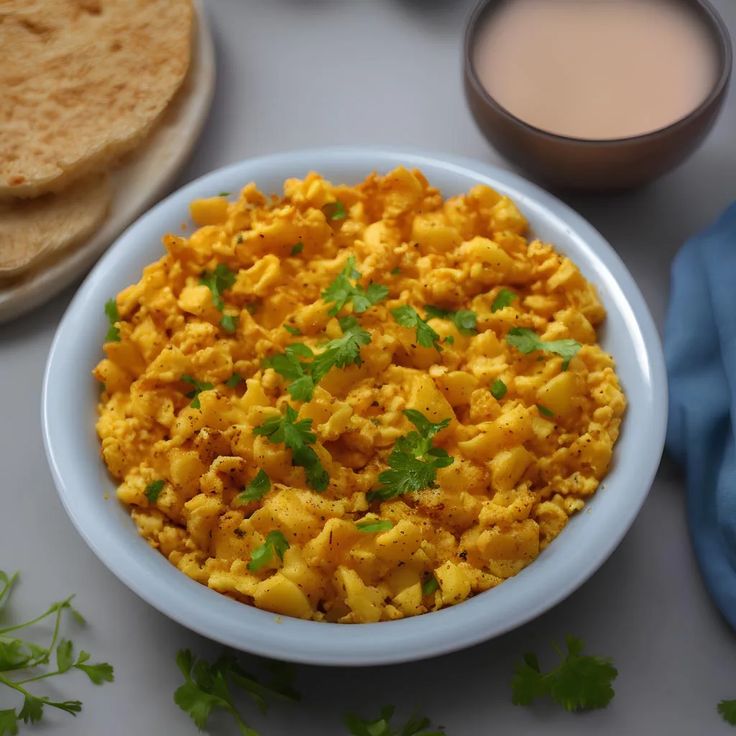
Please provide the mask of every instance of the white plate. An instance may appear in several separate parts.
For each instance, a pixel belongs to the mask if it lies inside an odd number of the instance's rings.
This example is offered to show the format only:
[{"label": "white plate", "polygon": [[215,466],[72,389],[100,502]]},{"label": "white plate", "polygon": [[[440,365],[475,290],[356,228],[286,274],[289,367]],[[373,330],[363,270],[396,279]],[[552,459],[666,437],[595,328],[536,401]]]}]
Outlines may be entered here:
[{"label": "white plate", "polygon": [[[352,665],[391,663],[432,656],[468,646],[523,624],[564,599],[600,567],[629,529],[649,490],[662,453],[667,415],[666,377],[658,333],[639,290],[617,254],[587,222],[560,201],[515,174],[471,160],[404,150],[342,148],[288,153],[244,161],[205,176],[173,194],[128,229],[92,271],[72,301],[58,329],[47,363],[42,400],[44,441],[53,476],[68,515],[94,552],[123,582],[161,612],[201,634],[240,649],[275,658],[317,664]],[[316,170],[336,182],[358,182],[373,170],[385,172],[400,164],[417,167],[449,197],[482,182],[510,195],[528,218],[535,234],[553,243],[572,258],[596,286],[609,315],[600,336],[603,347],[614,355],[629,404],[611,471],[587,507],[533,563],[514,578],[455,607],[402,620],[372,624],[344,625],[300,620],[272,614],[235,601],[191,580],[140,538],[127,511],[115,500],[115,486],[102,463],[94,428],[99,390],[89,373],[100,358],[106,326],[102,305],[114,294],[139,279],[142,267],[163,255],[161,234],[178,230],[191,200],[222,191],[234,191],[253,180],[266,192],[280,191],[284,179]]]},{"label": "white plate", "polygon": [[19,281],[0,287],[0,323],[10,320],[47,301],[87,271],[124,228],[165,194],[173,179],[185,162],[201,131],[212,100],[215,77],[215,59],[213,43],[205,12],[200,0],[196,0],[196,29],[191,68],[180,90],[145,145],[125,158],[111,176],[113,196],[109,213],[99,229],[81,245],[61,254],[51,263],[42,263]]}]

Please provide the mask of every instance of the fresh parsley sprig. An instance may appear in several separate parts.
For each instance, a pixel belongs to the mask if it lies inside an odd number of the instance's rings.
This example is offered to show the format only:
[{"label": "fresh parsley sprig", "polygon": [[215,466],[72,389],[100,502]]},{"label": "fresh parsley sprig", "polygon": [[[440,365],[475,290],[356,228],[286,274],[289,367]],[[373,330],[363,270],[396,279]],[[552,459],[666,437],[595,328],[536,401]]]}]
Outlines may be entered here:
[{"label": "fresh parsley sprig", "polygon": [[330,478],[321,463],[317,454],[311,446],[316,440],[316,435],[311,431],[312,419],[297,420],[298,414],[294,408],[287,404],[284,414],[276,417],[269,418],[262,424],[253,429],[253,435],[266,437],[273,444],[283,443],[292,452],[292,464],[304,468],[307,483],[310,488],[321,492],[327,488]]},{"label": "fresh parsley sprig", "polygon": [[236,277],[236,273],[229,268],[226,264],[220,262],[213,271],[204,271],[200,278],[200,284],[207,286],[211,290],[212,301],[215,307],[220,311],[224,310],[223,292],[230,288],[235,283]]},{"label": "fresh parsley sprig", "polygon": [[378,533],[387,531],[393,528],[393,522],[389,520],[376,519],[374,520],[364,520],[355,523],[356,528],[363,533]]},{"label": "fresh parsley sprig", "polygon": [[442,349],[439,343],[440,337],[438,333],[423,319],[419,315],[414,308],[408,305],[403,305],[393,309],[392,308],[391,313],[395,321],[400,325],[407,328],[415,329],[416,333],[417,343],[421,346],[430,348],[434,347],[439,353]]},{"label": "fresh parsley sprig", "polygon": [[373,720],[365,719],[351,713],[346,715],[345,722],[350,734],[354,736],[444,736],[444,730],[433,728],[431,722],[428,718],[414,715],[401,727],[395,727],[390,724],[395,710],[394,706],[386,706],[381,709],[379,717]]},{"label": "fresh parsley sprig", "polygon": [[248,564],[248,569],[255,572],[261,569],[266,565],[272,562],[275,556],[283,559],[284,554],[289,547],[289,542],[281,531],[277,530],[273,530],[267,533],[264,543],[252,551],[251,559]]},{"label": "fresh parsley sprig", "polygon": [[433,305],[426,305],[424,307],[427,319],[434,318],[445,319],[453,322],[460,333],[466,335],[473,335],[477,333],[477,314],[471,310],[459,310],[455,311],[449,310]]},{"label": "fresh parsley sprig", "polygon": [[[82,672],[96,685],[114,681],[113,667],[107,663],[90,663],[91,654],[82,650],[75,656],[73,641],[60,637],[64,614],[68,612],[80,623],[84,624],[84,619],[72,605],[73,595],[64,600],[54,603],[42,614],[22,623],[0,627],[0,683],[24,698],[21,708],[0,709],[0,736],[18,734],[19,723],[35,723],[42,720],[45,706],[52,707],[75,716],[82,710],[82,703],[77,700],[57,700],[32,693],[26,686],[76,670]],[[18,638],[17,633],[49,618],[53,620],[52,636],[48,646],[40,645],[32,641]],[[0,570],[0,613],[9,600],[18,577],[17,573],[11,576]],[[56,663],[43,671],[37,671],[51,663],[52,657]]]},{"label": "fresh parsley sprig", "polygon": [[518,296],[512,291],[506,288],[502,288],[493,301],[491,307],[491,312],[494,313],[510,305]]},{"label": "fresh parsley sprig", "polygon": [[582,654],[584,645],[581,640],[572,636],[566,636],[567,655],[554,645],[561,661],[557,667],[546,673],[542,672],[536,655],[532,653],[525,654],[522,661],[517,666],[512,682],[512,702],[517,705],[530,705],[536,698],[548,695],[569,712],[605,708],[615,695],[612,684],[618,674],[610,659]]},{"label": "fresh parsley sprig", "polygon": [[189,374],[185,374],[180,377],[180,380],[193,386],[193,389],[185,394],[186,397],[191,399],[190,408],[201,409],[201,403],[199,397],[200,392],[214,389],[213,383],[200,381]]},{"label": "fresh parsley sprig", "polygon": [[717,710],[725,722],[729,723],[731,725],[736,726],[736,699],[732,700],[723,700],[718,703]]},{"label": "fresh parsley sprig", "polygon": [[526,328],[513,328],[507,333],[506,342],[524,354],[529,354],[535,351],[541,351],[556,354],[563,358],[562,370],[566,372],[572,359],[582,347],[580,343],[572,339],[564,339],[553,341],[543,341],[533,330]]},{"label": "fresh parsley sprig", "polygon": [[361,273],[356,270],[356,259],[352,254],[348,259],[343,269],[328,287],[322,293],[323,301],[333,304],[328,311],[328,315],[335,316],[347,305],[351,302],[354,313],[359,314],[364,312],[387,297],[390,291],[384,284],[372,283],[365,289],[356,282],[361,278]]},{"label": "fresh parsley sprig", "polygon": [[263,469],[259,469],[255,477],[247,484],[243,490],[235,499],[236,504],[242,504],[254,501],[259,500],[269,492],[271,488],[271,481],[269,477]]},{"label": "fresh parsley sprig", "polygon": [[119,329],[116,323],[120,321],[120,317],[115,298],[110,298],[105,304],[104,311],[109,323],[109,328],[104,340],[107,342],[119,342],[121,338]]},{"label": "fresh parsley sprig", "polygon": [[351,364],[362,365],[362,360],[360,352],[361,346],[369,344],[371,340],[370,333],[362,329],[354,317],[345,317],[340,319],[343,335],[328,342],[320,353],[316,354],[304,343],[294,343],[285,348],[284,353],[269,357],[264,362],[264,366],[272,368],[288,381],[287,390],[292,399],[299,401],[310,401],[316,386],[333,367],[344,368]]},{"label": "fresh parsley sprig", "polygon": [[174,701],[193,721],[200,730],[204,730],[212,711],[219,709],[229,713],[237,725],[241,736],[259,736],[258,732],[249,726],[235,703],[230,689],[236,687],[248,694],[262,713],[267,711],[267,698],[274,697],[295,701],[301,698],[291,685],[293,677],[291,670],[283,667],[275,671],[272,682],[263,685],[258,678],[244,670],[236,658],[226,652],[212,663],[193,655],[189,649],[178,651],[176,664],[184,677],[184,683],[174,692]]},{"label": "fresh parsley sprig", "polygon": [[389,468],[378,475],[380,486],[366,495],[369,502],[387,500],[406,493],[434,487],[436,478],[436,471],[452,464],[454,460],[444,449],[433,446],[432,441],[437,434],[450,424],[449,418],[433,424],[419,410],[404,410],[405,415],[417,429],[397,440],[388,458]]}]

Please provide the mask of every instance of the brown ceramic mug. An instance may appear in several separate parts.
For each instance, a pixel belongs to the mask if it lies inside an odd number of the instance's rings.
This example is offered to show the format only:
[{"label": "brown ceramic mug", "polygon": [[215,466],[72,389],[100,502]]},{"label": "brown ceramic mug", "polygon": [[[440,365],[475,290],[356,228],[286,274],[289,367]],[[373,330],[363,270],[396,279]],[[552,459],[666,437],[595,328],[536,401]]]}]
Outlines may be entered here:
[{"label": "brown ceramic mug", "polygon": [[671,125],[643,135],[622,138],[596,140],[575,138],[549,132],[525,122],[502,107],[482,85],[475,68],[474,55],[477,33],[489,16],[508,0],[483,0],[472,13],[466,30],[464,46],[464,81],[467,100],[476,123],[490,143],[505,157],[533,177],[552,187],[593,191],[608,191],[626,189],[644,184],[660,176],[680,163],[696,149],[713,125],[725,100],[732,67],[732,50],[729,32],[721,18],[707,0],[681,0],[695,9],[711,35],[717,53],[718,71],[716,80],[706,99],[688,115]]}]

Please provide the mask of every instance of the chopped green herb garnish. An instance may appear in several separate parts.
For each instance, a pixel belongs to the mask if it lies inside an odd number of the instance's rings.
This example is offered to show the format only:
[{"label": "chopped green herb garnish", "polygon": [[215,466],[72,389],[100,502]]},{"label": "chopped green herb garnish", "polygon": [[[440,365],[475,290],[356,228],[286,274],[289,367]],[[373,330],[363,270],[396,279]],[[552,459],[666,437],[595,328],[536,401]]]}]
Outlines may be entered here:
[{"label": "chopped green herb garnish", "polygon": [[356,283],[362,275],[355,269],[356,264],[355,257],[351,255],[347,260],[345,267],[329,286],[322,292],[322,297],[325,302],[333,304],[328,311],[329,315],[336,316],[348,303],[352,303],[353,311],[358,314],[362,313],[387,297],[389,293],[388,287],[372,282],[366,289]]},{"label": "chopped green herb garnish", "polygon": [[293,245],[290,251],[290,256],[295,256],[301,253],[304,249],[304,243],[300,241]]},{"label": "chopped green herb garnish", "polygon": [[499,400],[505,396],[508,390],[506,385],[501,379],[497,379],[491,384],[490,391],[493,397]]},{"label": "chopped green herb garnish", "polygon": [[455,341],[453,336],[449,335],[443,339],[443,343],[450,345],[453,345]]},{"label": "chopped green herb garnish", "polygon": [[252,553],[250,562],[248,564],[248,569],[252,571],[257,571],[273,561],[275,555],[282,559],[285,552],[290,546],[286,538],[280,530],[274,530],[269,532],[266,536],[264,544],[256,548]]},{"label": "chopped green herb garnish", "polygon": [[506,288],[502,288],[493,301],[491,307],[491,312],[494,313],[510,305],[518,297],[515,293]]},{"label": "chopped green herb garnish", "polygon": [[580,343],[572,339],[564,339],[553,341],[543,341],[533,330],[526,328],[512,328],[507,335],[506,340],[508,344],[514,347],[524,354],[529,354],[537,350],[556,354],[563,358],[562,370],[567,371],[571,360],[582,347]]},{"label": "chopped green herb garnish", "polygon": [[232,687],[239,687],[251,697],[261,712],[265,712],[267,708],[266,696],[297,701],[300,697],[292,687],[293,671],[284,667],[277,669],[272,666],[274,673],[273,681],[267,685],[261,683],[257,677],[243,669],[231,653],[223,653],[214,663],[193,656],[189,649],[179,650],[176,659],[177,665],[184,677],[184,683],[175,690],[174,701],[193,721],[199,730],[204,730],[212,711],[219,709],[229,713],[238,727],[241,736],[258,736],[257,732],[246,724],[231,695]]},{"label": "chopped green herb garnish", "polygon": [[287,389],[292,399],[299,401],[307,401],[311,400],[315,386],[315,382],[312,375],[312,364],[299,359],[303,357],[312,358],[314,354],[308,346],[299,343],[286,346],[284,353],[275,355],[264,360],[263,365],[271,368],[288,381]]},{"label": "chopped green herb garnish", "polygon": [[355,525],[358,530],[365,533],[377,533],[387,531],[393,528],[393,522],[389,520],[379,520],[372,521],[365,521],[357,522]]},{"label": "chopped green herb garnish", "polygon": [[212,383],[200,381],[188,374],[185,374],[180,377],[180,380],[193,386],[193,390],[185,394],[187,398],[191,398],[190,408],[200,409],[201,405],[199,395],[202,391],[210,390],[215,387]]},{"label": "chopped green herb garnish", "polygon": [[439,588],[439,583],[435,577],[430,574],[423,580],[422,585],[422,596],[429,596],[435,593]]},{"label": "chopped green herb garnish", "polygon": [[470,310],[461,310],[455,311],[449,310],[433,305],[425,305],[426,319],[433,318],[445,319],[453,322],[461,334],[472,335],[477,333],[477,317],[476,313]]},{"label": "chopped green herb garnish", "polygon": [[347,216],[347,212],[344,204],[341,201],[337,200],[336,201],[326,204],[322,207],[322,211],[329,221],[337,221],[345,219]]},{"label": "chopped green herb garnish", "polygon": [[401,273],[401,268],[399,267],[395,267],[390,270],[390,274],[394,276],[402,274]]},{"label": "chopped green herb garnish", "polygon": [[352,364],[361,365],[362,361],[360,350],[362,346],[368,345],[371,341],[370,333],[362,329],[355,318],[347,317],[340,320],[340,325],[343,331],[343,335],[328,342],[320,353],[316,355],[312,363],[312,373],[313,379],[317,384],[333,367],[344,368]]},{"label": "chopped green herb garnish", "polygon": [[109,322],[109,328],[104,340],[107,342],[119,342],[121,338],[119,329],[116,323],[121,320],[119,314],[115,298],[111,298],[105,303],[104,310]]},{"label": "chopped green herb garnish", "polygon": [[554,418],[555,414],[552,410],[545,406],[537,403],[537,408],[542,415],[548,418]]},{"label": "chopped green herb garnish", "polygon": [[236,244],[242,244],[244,240],[243,234],[241,233],[239,233],[236,239]]},{"label": "chopped green herb garnish", "polygon": [[284,329],[290,334],[294,336],[301,336],[302,334],[301,330],[298,328],[292,325],[288,324],[284,324]]},{"label": "chopped green herb garnish", "polygon": [[217,195],[220,197],[226,197],[230,196],[231,192],[221,192]]},{"label": "chopped green herb garnish", "polygon": [[304,468],[307,482],[310,488],[322,492],[328,487],[329,477],[321,463],[317,454],[311,446],[316,440],[316,435],[311,431],[312,423],[311,419],[296,421],[298,414],[293,407],[287,404],[284,414],[277,417],[272,417],[253,429],[253,434],[266,437],[273,444],[283,443],[292,453],[292,464]]},{"label": "chopped green herb garnish", "polygon": [[558,667],[546,673],[542,673],[536,654],[530,653],[525,654],[522,662],[517,665],[512,684],[512,702],[517,705],[530,705],[536,698],[548,695],[569,712],[605,708],[615,695],[612,684],[618,674],[610,659],[582,654],[584,645],[582,641],[570,635],[566,639],[568,653],[564,654],[557,646],[554,647],[562,661]]},{"label": "chopped green herb garnish", "polygon": [[144,493],[150,504],[155,504],[165,484],[164,480],[159,479],[151,482],[146,486]]},{"label": "chopped green herb garnish", "polygon": [[[49,697],[34,694],[28,689],[32,683],[65,674],[74,670],[84,673],[94,685],[98,685],[115,680],[113,668],[109,663],[90,663],[91,654],[83,650],[75,655],[73,641],[60,637],[64,613],[70,613],[79,624],[85,624],[84,618],[72,606],[73,595],[64,600],[54,603],[41,615],[19,624],[7,624],[0,628],[0,686],[6,686],[8,696],[12,693],[23,698],[22,706],[0,710],[0,735],[17,735],[21,723],[36,723],[42,720],[45,707],[55,708],[74,716],[82,710],[82,703],[77,700],[55,700]],[[46,646],[17,637],[18,632],[50,618],[53,623],[50,643]],[[8,602],[19,574],[10,575],[0,570],[0,612]],[[50,665],[52,658],[56,664]]]},{"label": "chopped green herb garnish", "polygon": [[259,470],[255,477],[246,485],[244,489],[235,499],[237,504],[247,503],[251,501],[259,500],[269,492],[271,488],[271,482],[269,477],[262,468]]},{"label": "chopped green herb garnish", "polygon": [[405,493],[435,487],[436,471],[452,464],[454,460],[444,449],[433,446],[432,441],[437,434],[450,424],[449,418],[433,424],[419,411],[410,409],[403,411],[405,415],[417,429],[397,440],[388,458],[389,469],[380,473],[378,479],[381,485],[376,489],[368,493],[367,497],[370,502],[387,500]]},{"label": "chopped green herb garnish", "polygon": [[236,388],[240,383],[243,379],[238,373],[234,373],[225,381],[225,385],[229,388]]},{"label": "chopped green herb garnish", "polygon": [[731,725],[736,726],[736,700],[723,700],[718,703],[717,708],[718,713],[722,716],[723,720]]},{"label": "chopped green herb garnish", "polygon": [[385,706],[381,711],[379,718],[372,720],[363,719],[353,714],[347,714],[345,718],[345,724],[352,736],[445,736],[445,732],[440,729],[434,729],[429,718],[418,716],[413,716],[401,727],[392,727],[391,722],[394,711],[394,706]]},{"label": "chopped green herb garnish", "polygon": [[224,302],[222,296],[223,292],[230,288],[235,283],[236,277],[236,273],[229,268],[226,264],[221,263],[216,266],[213,272],[205,271],[200,278],[200,284],[207,286],[210,289],[214,306],[221,312],[224,308]]},{"label": "chopped green herb garnish", "polygon": [[417,343],[424,347],[434,347],[438,352],[442,350],[439,344],[440,335],[423,319],[422,319],[413,307],[406,305],[392,309],[391,313],[395,321],[401,326],[416,330]]},{"label": "chopped green herb garnish", "polygon": [[225,332],[232,334],[236,331],[238,324],[238,315],[229,315],[227,314],[222,316],[219,323]]}]

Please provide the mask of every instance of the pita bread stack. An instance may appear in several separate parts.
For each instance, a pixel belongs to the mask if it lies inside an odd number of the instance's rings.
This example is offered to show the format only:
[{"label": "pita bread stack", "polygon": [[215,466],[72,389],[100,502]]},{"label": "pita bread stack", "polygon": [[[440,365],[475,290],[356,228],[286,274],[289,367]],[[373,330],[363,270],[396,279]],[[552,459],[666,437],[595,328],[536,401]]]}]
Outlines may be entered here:
[{"label": "pita bread stack", "polygon": [[104,220],[112,197],[107,174],[122,156],[142,145],[184,82],[191,59],[193,15],[191,0],[0,0],[0,92],[0,284],[19,279],[86,239]]}]

